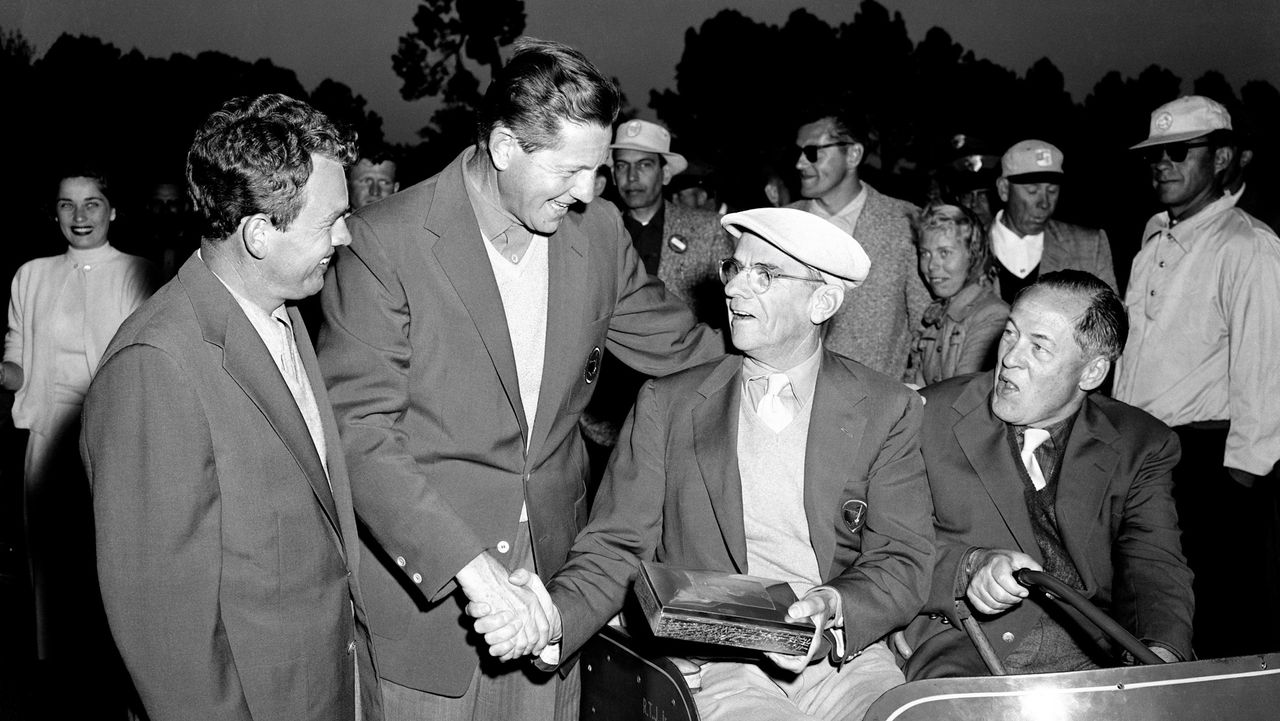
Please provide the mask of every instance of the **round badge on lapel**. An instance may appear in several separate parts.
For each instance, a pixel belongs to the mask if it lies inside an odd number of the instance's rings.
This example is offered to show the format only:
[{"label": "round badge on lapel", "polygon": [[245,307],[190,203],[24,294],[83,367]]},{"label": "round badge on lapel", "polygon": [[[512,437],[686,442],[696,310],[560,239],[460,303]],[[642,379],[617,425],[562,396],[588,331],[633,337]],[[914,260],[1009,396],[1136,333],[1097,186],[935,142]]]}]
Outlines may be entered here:
[{"label": "round badge on lapel", "polygon": [[847,529],[853,533],[858,533],[864,524],[868,507],[865,501],[857,499],[852,499],[845,502],[842,507],[842,515],[843,521]]},{"label": "round badge on lapel", "polygon": [[602,356],[602,352],[600,346],[595,346],[589,354],[584,370],[584,379],[587,384],[592,384],[596,379],[600,370]]}]

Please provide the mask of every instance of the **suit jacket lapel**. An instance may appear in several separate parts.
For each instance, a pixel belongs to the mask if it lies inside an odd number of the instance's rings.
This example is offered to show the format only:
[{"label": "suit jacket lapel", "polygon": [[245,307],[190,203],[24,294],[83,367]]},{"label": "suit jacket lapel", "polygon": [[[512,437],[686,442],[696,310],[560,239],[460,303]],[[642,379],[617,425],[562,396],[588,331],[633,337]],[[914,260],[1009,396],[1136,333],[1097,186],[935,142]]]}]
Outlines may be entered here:
[{"label": "suit jacket lapel", "polygon": [[847,368],[824,351],[812,403],[805,459],[804,502],[810,537],[821,573],[826,577],[835,553],[835,514],[840,511],[835,502],[841,498],[862,439],[867,418],[856,408],[866,397],[863,387]]},{"label": "suit jacket lapel", "polygon": [[961,415],[954,428],[957,442],[972,466],[1008,529],[1018,544],[1020,550],[1041,562],[1042,557],[1033,532],[1017,462],[1008,445],[1006,424],[991,413],[989,400],[991,374],[985,374],[970,381],[952,407]]},{"label": "suit jacket lapel", "polygon": [[528,442],[528,428],[519,390],[515,361],[503,304],[472,206],[466,190],[462,169],[463,163],[470,153],[464,153],[442,173],[425,222],[425,229],[439,237],[430,249],[442,271],[447,276],[472,320],[487,350],[503,388],[513,408],[524,438]]},{"label": "suit jacket lapel", "polygon": [[[288,309],[293,324],[295,339],[301,360],[316,400],[326,447],[327,487],[332,493],[335,502],[338,538],[338,542],[345,547],[345,539],[357,537],[349,480],[346,469],[343,448],[316,356],[301,315],[294,306]],[[347,560],[352,561],[350,553]]]},{"label": "suit jacket lapel", "polygon": [[708,492],[719,529],[737,572],[747,573],[747,561],[741,483],[736,452],[738,428],[738,416],[741,391],[738,381],[741,364],[741,356],[730,356],[723,361],[698,389],[704,400],[693,408],[694,454]]},{"label": "suit jacket lapel", "polygon": [[582,344],[577,341],[588,319],[584,315],[589,283],[584,280],[587,276],[587,239],[576,225],[567,218],[556,233],[548,239],[549,289],[543,371],[535,420],[534,436],[530,440],[528,458],[536,458],[558,416],[559,405],[569,396],[566,385],[577,382],[588,357],[575,358],[570,356],[581,351]]},{"label": "suit jacket lapel", "polygon": [[1061,537],[1087,589],[1091,590],[1097,587],[1087,560],[1089,556],[1086,551],[1092,533],[1097,532],[1098,524],[1093,521],[1098,517],[1120,458],[1114,446],[1120,439],[1120,433],[1088,397],[1072,429],[1060,466],[1056,504],[1056,515]]},{"label": "suit jacket lapel", "polygon": [[[187,288],[201,323],[204,339],[223,349],[223,367],[260,410],[294,458],[335,531],[340,527],[332,493],[315,447],[300,411],[279,370],[258,333],[230,294],[199,257],[194,255],[179,273]],[[315,378],[320,377],[312,355]]]},{"label": "suit jacket lapel", "polygon": [[1039,265],[1039,274],[1043,274],[1064,268],[1070,265],[1067,258],[1067,247],[1058,233],[1054,223],[1051,221],[1046,224],[1041,261]]}]

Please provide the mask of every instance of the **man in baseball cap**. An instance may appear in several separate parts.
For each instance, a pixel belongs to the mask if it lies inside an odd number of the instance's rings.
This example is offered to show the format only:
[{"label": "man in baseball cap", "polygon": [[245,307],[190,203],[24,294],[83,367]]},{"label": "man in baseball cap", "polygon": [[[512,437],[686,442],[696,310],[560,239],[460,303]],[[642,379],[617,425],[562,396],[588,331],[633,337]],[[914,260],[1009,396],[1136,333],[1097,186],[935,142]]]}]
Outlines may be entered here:
[{"label": "man in baseball cap", "polygon": [[565,652],[572,652],[620,609],[639,561],[657,561],[677,567],[746,573],[789,583],[799,598],[786,612],[795,619],[810,618],[834,639],[830,655],[819,653],[815,642],[804,656],[770,655],[752,662],[717,661],[701,664],[701,691],[694,697],[702,718],[861,718],[874,698],[904,679],[882,639],[894,628],[905,624],[923,604],[933,559],[932,506],[918,444],[922,403],[900,383],[823,347],[823,326],[841,306],[847,292],[875,272],[860,244],[826,220],[797,209],[764,208],[726,215],[721,222],[738,240],[735,252],[720,265],[734,342],[741,353],[644,384],[598,494],[589,523],[576,540],[570,561],[548,586],[563,623]]},{"label": "man in baseball cap", "polygon": [[[1271,229],[1235,205],[1236,197],[1222,193],[1234,151],[1231,116],[1221,104],[1206,97],[1187,95],[1153,111],[1147,139],[1133,146],[1150,168],[1152,185],[1163,210],[1148,221],[1125,298],[1130,320],[1129,342],[1117,368],[1114,397],[1147,411],[1175,429],[1182,446],[1181,459],[1173,473],[1184,551],[1195,576],[1195,651],[1201,657],[1244,654],[1280,648],[1280,625],[1273,612],[1280,604],[1276,559],[1280,557],[1275,465],[1280,456],[1280,375],[1275,372],[1280,340],[1280,241]],[[1265,575],[1250,593],[1239,593],[1239,580],[1260,573]]]},{"label": "man in baseball cap", "polygon": [[1114,290],[1116,283],[1109,241],[1104,231],[1061,222],[1053,219],[1065,176],[1062,151],[1045,140],[1029,139],[1015,144],[1006,151],[1001,160],[1001,175],[996,181],[997,192],[1005,207],[997,213],[990,227],[991,256],[997,271],[995,289],[1006,303],[1012,304],[1019,291],[1035,282],[1041,274],[1066,269],[1084,270],[1098,277]]}]

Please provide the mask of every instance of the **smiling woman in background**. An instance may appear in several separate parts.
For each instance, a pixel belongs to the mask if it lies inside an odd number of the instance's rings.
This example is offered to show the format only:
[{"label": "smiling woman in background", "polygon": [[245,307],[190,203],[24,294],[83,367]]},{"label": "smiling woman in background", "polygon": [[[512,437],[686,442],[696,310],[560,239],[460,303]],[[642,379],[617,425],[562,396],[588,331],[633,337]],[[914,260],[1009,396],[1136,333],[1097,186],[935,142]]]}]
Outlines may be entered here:
[{"label": "smiling woman in background", "polygon": [[911,353],[904,381],[918,388],[961,374],[992,368],[995,363],[995,350],[1010,309],[995,293],[988,272],[988,254],[984,229],[977,217],[961,205],[934,204],[923,210],[917,226],[916,238],[919,272],[935,300],[927,309],[911,345]]},{"label": "smiling woman in background", "polygon": [[62,255],[34,259],[21,267],[13,278],[0,386],[15,392],[13,418],[15,426],[30,430],[25,460],[24,519],[35,600],[38,658],[64,657],[82,646],[84,639],[74,638],[81,626],[74,621],[86,612],[75,595],[83,590],[82,572],[93,567],[92,544],[84,560],[84,541],[92,542],[92,521],[88,514],[88,489],[78,451],[79,418],[84,398],[101,354],[123,320],[151,293],[151,266],[144,259],[122,253],[110,245],[107,235],[116,213],[107,196],[107,184],[100,173],[79,169],[60,178],[54,216],[69,247]]}]

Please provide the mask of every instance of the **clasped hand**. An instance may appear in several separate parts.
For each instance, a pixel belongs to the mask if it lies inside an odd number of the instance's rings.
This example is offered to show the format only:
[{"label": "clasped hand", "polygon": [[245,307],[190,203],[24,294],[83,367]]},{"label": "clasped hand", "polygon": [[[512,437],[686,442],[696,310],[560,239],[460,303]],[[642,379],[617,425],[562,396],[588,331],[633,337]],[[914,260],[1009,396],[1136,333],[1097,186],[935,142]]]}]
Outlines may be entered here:
[{"label": "clasped hand", "polygon": [[812,661],[820,645],[822,632],[835,625],[839,604],[837,593],[834,589],[822,587],[813,589],[802,598],[788,608],[788,619],[793,621],[808,617],[815,624],[815,633],[806,656],[797,656],[768,652],[764,655],[774,664],[782,669],[797,674],[804,670]]},{"label": "clasped hand", "polygon": [[510,571],[489,553],[484,551],[458,572],[456,578],[469,602],[464,611],[476,620],[474,626],[489,646],[489,654],[503,661],[509,661],[530,654],[538,654],[550,643],[559,639],[561,632],[560,616],[538,575],[525,569]]}]

